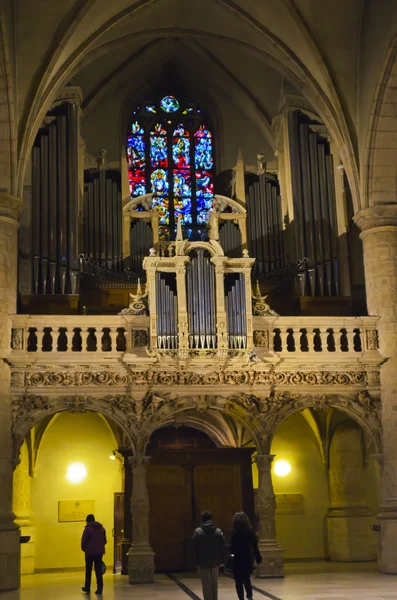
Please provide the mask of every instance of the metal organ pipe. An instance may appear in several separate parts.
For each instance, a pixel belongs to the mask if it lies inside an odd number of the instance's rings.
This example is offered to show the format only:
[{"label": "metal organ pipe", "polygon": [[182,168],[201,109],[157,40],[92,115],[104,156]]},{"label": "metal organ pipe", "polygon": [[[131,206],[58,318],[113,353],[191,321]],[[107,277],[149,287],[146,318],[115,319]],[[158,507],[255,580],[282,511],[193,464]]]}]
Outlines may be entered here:
[{"label": "metal organ pipe", "polygon": [[47,114],[48,122],[37,134],[32,151],[32,247],[33,269],[33,293],[39,294],[77,293],[77,277],[79,265],[78,232],[79,227],[77,207],[79,198],[78,173],[78,106],[67,102],[54,108]]},{"label": "metal organ pipe", "polygon": [[294,211],[294,219],[297,225],[296,238],[297,260],[304,256],[308,258],[308,265],[306,283],[301,289],[301,294],[322,295],[339,295],[339,268],[337,250],[337,226],[336,222],[333,160],[327,139],[318,132],[318,123],[313,123],[309,118],[298,111],[294,111],[289,114],[289,132]]},{"label": "metal organ pipe", "polygon": [[225,304],[227,316],[228,341],[230,349],[243,349],[247,347],[246,301],[245,296],[245,281],[243,272],[236,274],[230,274],[225,277]]},{"label": "metal organ pipe", "polygon": [[188,303],[189,323],[189,344],[191,348],[216,348],[215,305],[215,294],[214,267],[203,249],[199,249],[192,255],[190,263],[187,264],[186,273],[187,299]]},{"label": "metal organ pipe", "polygon": [[277,178],[271,174],[261,174],[257,181],[249,186],[246,198],[248,244],[250,255],[256,258],[254,272],[258,275],[263,275],[276,268],[284,266],[285,262],[282,240],[282,219],[281,202]]}]

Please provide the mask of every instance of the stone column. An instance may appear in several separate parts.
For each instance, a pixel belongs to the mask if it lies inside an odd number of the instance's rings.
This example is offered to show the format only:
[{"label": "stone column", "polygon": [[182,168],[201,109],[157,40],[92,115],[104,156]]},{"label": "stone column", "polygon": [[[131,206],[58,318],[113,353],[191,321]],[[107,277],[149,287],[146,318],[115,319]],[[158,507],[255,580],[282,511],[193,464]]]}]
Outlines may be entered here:
[{"label": "stone column", "polygon": [[1,359],[6,359],[10,351],[11,321],[9,315],[16,312],[17,257],[18,240],[17,236],[22,200],[0,191],[0,591],[18,589],[20,578],[20,559],[19,528],[14,522],[15,516],[12,511],[12,497],[13,475],[11,425],[10,390],[10,376],[8,364]]},{"label": "stone column", "polygon": [[149,538],[149,515],[150,505],[147,487],[147,466],[149,462],[149,457],[134,456],[129,458],[131,466],[133,482],[131,502],[132,524],[132,534],[133,542],[128,554],[128,566],[129,580],[130,584],[154,583],[154,553],[150,545]]},{"label": "stone column", "polygon": [[271,466],[275,455],[271,455],[257,454],[256,459],[258,470],[258,477],[257,508],[259,520],[259,549],[262,556],[262,563],[256,566],[256,576],[261,578],[284,577],[283,564],[283,550],[276,539],[275,512],[276,505],[271,474]]},{"label": "stone column", "polygon": [[378,544],[378,554],[379,568],[382,572],[397,574],[397,404],[397,204],[384,204],[365,209],[355,215],[355,221],[362,231],[361,237],[363,244],[364,262],[368,313],[380,317],[378,326],[380,351],[386,360],[381,368],[381,386],[383,441],[383,464],[381,490],[381,504],[379,517],[380,529]]}]

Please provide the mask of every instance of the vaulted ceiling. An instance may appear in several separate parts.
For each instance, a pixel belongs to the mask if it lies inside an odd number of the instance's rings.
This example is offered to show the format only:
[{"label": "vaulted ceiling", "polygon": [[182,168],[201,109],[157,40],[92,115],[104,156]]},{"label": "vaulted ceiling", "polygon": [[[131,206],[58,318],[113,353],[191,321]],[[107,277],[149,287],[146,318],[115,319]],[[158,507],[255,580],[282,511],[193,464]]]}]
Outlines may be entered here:
[{"label": "vaulted ceiling", "polygon": [[[42,118],[60,87],[70,83],[81,86],[84,94],[85,118],[90,119],[107,97],[114,102],[115,111],[120,111],[127,102],[133,103],[145,92],[160,86],[165,76],[172,76],[201,102],[222,111],[236,111],[249,121],[268,149],[272,149],[271,120],[277,113],[280,96],[286,87],[304,96],[327,124],[344,156],[353,194],[358,185],[359,143],[365,143],[365,125],[368,121],[380,68],[392,36],[397,30],[397,3],[386,0],[234,0],[111,0],[75,0],[53,1],[5,0],[1,17],[7,26],[10,47],[16,47],[15,69],[19,149],[22,155],[28,152]],[[26,165],[22,163],[20,181]]]}]

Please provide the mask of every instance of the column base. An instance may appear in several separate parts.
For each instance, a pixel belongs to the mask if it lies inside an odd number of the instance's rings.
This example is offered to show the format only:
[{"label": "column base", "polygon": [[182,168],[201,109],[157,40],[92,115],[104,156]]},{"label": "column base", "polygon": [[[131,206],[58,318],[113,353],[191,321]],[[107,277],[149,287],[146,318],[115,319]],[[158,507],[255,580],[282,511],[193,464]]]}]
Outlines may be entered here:
[{"label": "column base", "polygon": [[128,553],[128,566],[129,584],[145,584],[154,582],[154,573],[155,569],[154,564],[154,560],[155,554],[150,546],[140,547],[132,545]]},{"label": "column base", "polygon": [[284,577],[284,564],[283,557],[284,549],[275,541],[273,542],[259,542],[259,550],[262,557],[262,563],[255,566],[255,576],[258,578],[280,578]]},{"label": "column base", "polygon": [[16,590],[20,588],[20,532],[18,526],[12,521],[0,519],[0,592]]},{"label": "column base", "polygon": [[397,546],[396,542],[397,536],[397,512],[391,513],[383,513],[378,516],[380,528],[380,532],[378,534],[378,567],[380,572],[387,574],[397,574]]}]

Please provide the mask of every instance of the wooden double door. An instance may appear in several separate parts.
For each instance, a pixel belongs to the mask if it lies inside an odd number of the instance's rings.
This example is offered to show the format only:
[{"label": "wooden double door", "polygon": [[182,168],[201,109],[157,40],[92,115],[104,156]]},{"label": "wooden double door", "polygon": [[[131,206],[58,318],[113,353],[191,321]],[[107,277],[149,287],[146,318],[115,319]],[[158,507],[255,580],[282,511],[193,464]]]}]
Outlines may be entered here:
[{"label": "wooden double door", "polygon": [[191,559],[191,540],[194,529],[199,525],[201,512],[205,510],[210,510],[216,523],[224,532],[228,540],[230,540],[232,518],[235,512],[243,509],[253,519],[253,497],[251,463],[252,449],[215,449],[189,452],[163,452],[159,455],[153,455],[148,470],[148,488],[150,500],[150,543],[156,555],[155,562],[157,571],[185,571],[194,569]]}]

